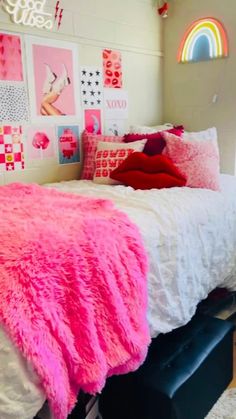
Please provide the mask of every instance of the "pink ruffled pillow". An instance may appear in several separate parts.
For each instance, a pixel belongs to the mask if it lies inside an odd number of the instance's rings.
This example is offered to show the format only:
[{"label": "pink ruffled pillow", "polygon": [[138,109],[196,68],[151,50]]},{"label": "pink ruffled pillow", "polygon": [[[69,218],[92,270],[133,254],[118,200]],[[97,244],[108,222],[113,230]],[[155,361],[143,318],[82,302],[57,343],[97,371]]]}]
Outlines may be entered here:
[{"label": "pink ruffled pillow", "polygon": [[123,143],[123,137],[115,136],[110,136],[98,135],[89,133],[85,130],[82,134],[83,157],[83,167],[82,172],[81,179],[86,180],[92,180],[94,175],[95,169],[95,157],[98,143],[102,141],[103,142]]},{"label": "pink ruffled pillow", "polygon": [[202,141],[193,139],[189,141],[169,133],[164,133],[164,137],[167,143],[165,148],[163,154],[170,158],[179,170],[180,172],[187,180],[186,186],[196,188],[204,188],[216,191],[220,191],[220,179],[219,156],[219,151],[214,140],[215,139],[210,139]]}]

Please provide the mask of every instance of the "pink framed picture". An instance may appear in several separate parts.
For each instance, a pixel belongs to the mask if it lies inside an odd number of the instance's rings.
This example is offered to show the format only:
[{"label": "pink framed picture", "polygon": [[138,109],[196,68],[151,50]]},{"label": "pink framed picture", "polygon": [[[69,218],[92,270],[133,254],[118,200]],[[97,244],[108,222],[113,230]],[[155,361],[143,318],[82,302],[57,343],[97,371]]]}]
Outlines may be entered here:
[{"label": "pink framed picture", "polygon": [[46,158],[52,158],[56,156],[55,149],[56,142],[55,127],[53,126],[42,125],[36,126],[32,125],[34,126],[30,126],[27,132],[27,153],[29,159],[33,159],[42,160]]},{"label": "pink framed picture", "polygon": [[101,110],[95,109],[88,109],[84,111],[85,128],[87,132],[100,135],[102,133],[101,118]]},{"label": "pink framed picture", "polygon": [[32,121],[37,122],[47,119],[54,122],[62,121],[69,122],[79,117],[79,94],[78,96],[79,86],[78,53],[76,44],[53,40],[44,39],[32,37],[27,37],[26,49],[29,85],[29,93],[31,104]]}]

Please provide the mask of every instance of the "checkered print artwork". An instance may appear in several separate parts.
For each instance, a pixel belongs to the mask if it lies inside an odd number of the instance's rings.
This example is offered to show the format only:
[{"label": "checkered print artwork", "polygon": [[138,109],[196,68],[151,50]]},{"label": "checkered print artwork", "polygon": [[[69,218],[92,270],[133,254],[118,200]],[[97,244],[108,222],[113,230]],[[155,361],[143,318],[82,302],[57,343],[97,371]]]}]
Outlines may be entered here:
[{"label": "checkered print artwork", "polygon": [[0,172],[9,171],[23,170],[25,165],[24,160],[24,151],[22,139],[22,126],[5,126],[7,125],[1,126],[0,124]]}]

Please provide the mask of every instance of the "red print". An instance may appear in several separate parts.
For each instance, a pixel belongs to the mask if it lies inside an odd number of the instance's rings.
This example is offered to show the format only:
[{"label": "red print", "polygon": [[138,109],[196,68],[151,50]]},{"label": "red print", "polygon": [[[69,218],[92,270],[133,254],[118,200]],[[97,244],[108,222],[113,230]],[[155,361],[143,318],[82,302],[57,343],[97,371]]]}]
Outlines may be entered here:
[{"label": "red print", "polygon": [[118,51],[114,51],[106,49],[103,52],[103,69],[104,83],[104,87],[118,88],[122,88],[123,82],[122,84],[121,53]]}]

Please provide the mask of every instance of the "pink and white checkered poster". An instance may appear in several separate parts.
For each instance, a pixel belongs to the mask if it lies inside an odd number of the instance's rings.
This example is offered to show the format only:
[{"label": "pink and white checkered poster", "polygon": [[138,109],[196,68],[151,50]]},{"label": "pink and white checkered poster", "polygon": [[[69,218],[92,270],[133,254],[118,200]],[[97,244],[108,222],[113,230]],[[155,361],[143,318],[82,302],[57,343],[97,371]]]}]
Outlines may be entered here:
[{"label": "pink and white checkered poster", "polygon": [[23,170],[25,166],[24,159],[24,149],[22,133],[22,126],[16,126],[0,125],[0,172],[8,171],[12,171]]}]

